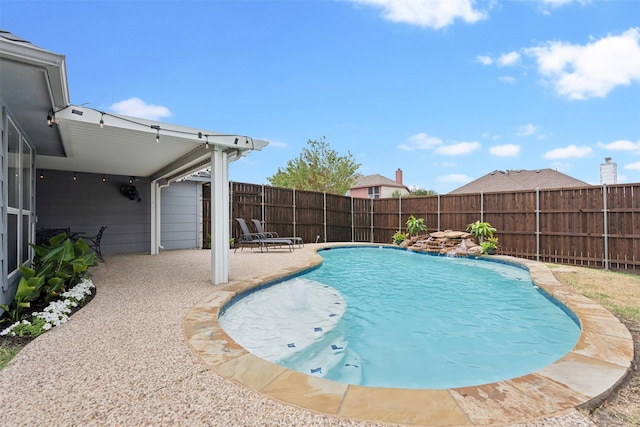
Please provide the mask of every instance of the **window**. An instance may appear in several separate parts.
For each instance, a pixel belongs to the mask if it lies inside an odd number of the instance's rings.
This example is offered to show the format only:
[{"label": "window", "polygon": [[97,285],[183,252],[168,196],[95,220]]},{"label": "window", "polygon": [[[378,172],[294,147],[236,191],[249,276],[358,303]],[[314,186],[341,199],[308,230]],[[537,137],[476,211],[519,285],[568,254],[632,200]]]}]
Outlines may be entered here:
[{"label": "window", "polygon": [[8,249],[7,264],[9,276],[16,272],[19,265],[27,262],[30,258],[30,249],[28,244],[31,240],[33,225],[32,215],[33,197],[33,150],[22,136],[17,127],[9,120],[8,124],[7,171],[7,189],[8,193],[7,220],[7,241]]},{"label": "window", "polygon": [[375,199],[380,198],[380,187],[378,186],[374,186],[376,187],[369,187],[368,190],[368,198],[373,198]]}]

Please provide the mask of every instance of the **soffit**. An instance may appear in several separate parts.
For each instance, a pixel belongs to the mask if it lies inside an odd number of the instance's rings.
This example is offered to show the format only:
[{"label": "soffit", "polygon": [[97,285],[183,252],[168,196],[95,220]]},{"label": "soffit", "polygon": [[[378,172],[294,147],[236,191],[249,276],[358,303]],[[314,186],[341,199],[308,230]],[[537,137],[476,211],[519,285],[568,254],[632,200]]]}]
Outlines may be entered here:
[{"label": "soffit", "polygon": [[[131,117],[106,113],[80,106],[70,106],[55,114],[55,124],[62,138],[66,156],[54,156],[40,155],[36,156],[36,165],[39,169],[62,170],[78,172],[159,178],[172,177],[187,170],[192,171],[207,166],[211,157],[211,151],[214,147],[226,151],[233,157],[239,157],[255,149],[261,150],[268,142],[239,135],[226,134]],[[99,125],[101,119],[104,123],[104,128]],[[159,142],[155,141],[159,133]]]}]

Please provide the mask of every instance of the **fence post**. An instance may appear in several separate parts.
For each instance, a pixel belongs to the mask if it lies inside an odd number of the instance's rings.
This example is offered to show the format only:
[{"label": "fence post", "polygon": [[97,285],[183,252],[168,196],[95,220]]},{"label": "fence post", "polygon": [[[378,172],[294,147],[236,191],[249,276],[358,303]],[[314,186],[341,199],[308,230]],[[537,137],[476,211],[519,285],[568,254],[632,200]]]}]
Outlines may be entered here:
[{"label": "fence post", "polygon": [[609,255],[608,240],[609,236],[608,229],[608,217],[607,194],[607,187],[604,183],[602,187],[603,195],[603,210],[604,232],[603,236],[604,242],[604,269],[607,270],[609,269]]},{"label": "fence post", "polygon": [[540,202],[539,198],[540,196],[540,191],[538,186],[536,189],[536,204],[535,208],[536,222],[536,228],[535,232],[536,240],[536,261],[540,261]]},{"label": "fence post", "polygon": [[294,187],[293,190],[293,236],[295,237],[297,236],[296,231],[296,191]]},{"label": "fence post", "polygon": [[374,243],[374,202],[373,204],[374,199],[372,198],[368,200],[370,200],[370,243]]},{"label": "fence post", "polygon": [[355,229],[354,210],[354,203],[353,196],[350,196],[351,214],[351,242],[355,242]]},{"label": "fence post", "polygon": [[327,191],[323,192],[323,225],[324,241],[326,244],[327,240],[327,205],[326,196],[326,192]]},{"label": "fence post", "polygon": [[[234,185],[233,181],[229,181],[229,194],[230,192],[229,199],[229,234],[232,238],[233,236],[233,224],[234,218],[235,218],[233,214],[234,200],[234,190],[233,192]],[[209,209],[209,218],[210,216],[210,212],[211,206]],[[210,201],[211,199],[211,194],[210,196]]]},{"label": "fence post", "polygon": [[266,221],[265,214],[265,198],[264,193],[265,195],[264,189],[264,185],[261,185],[261,214],[263,225]]},{"label": "fence post", "polygon": [[480,221],[483,222],[484,222],[484,201],[483,192],[481,192],[480,195]]},{"label": "fence post", "polygon": [[440,198],[440,194],[438,194],[437,197],[437,231],[441,231],[441,211]]},{"label": "fence post", "polygon": [[397,199],[399,199],[398,214],[398,230],[402,230],[402,198],[401,196]]}]

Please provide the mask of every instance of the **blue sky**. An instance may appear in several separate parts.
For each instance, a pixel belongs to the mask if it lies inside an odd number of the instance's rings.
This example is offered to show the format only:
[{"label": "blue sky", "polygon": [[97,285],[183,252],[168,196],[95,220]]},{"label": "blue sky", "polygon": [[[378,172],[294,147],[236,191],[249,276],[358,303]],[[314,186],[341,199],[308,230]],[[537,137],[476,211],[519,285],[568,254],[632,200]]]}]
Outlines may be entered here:
[{"label": "blue sky", "polygon": [[289,160],[298,156],[308,140],[323,137],[340,154],[352,153],[363,175],[380,174],[393,179],[397,168],[404,170],[404,184],[445,193],[494,170],[552,168],[592,184],[599,184],[599,165],[609,156],[618,164],[618,183],[640,182],[640,0],[540,0],[518,1],[429,0],[149,1],[58,1],[0,0],[0,27],[46,49],[66,55],[71,102],[99,109],[228,133],[237,133],[271,141],[268,147],[230,165],[231,180],[262,184]]}]

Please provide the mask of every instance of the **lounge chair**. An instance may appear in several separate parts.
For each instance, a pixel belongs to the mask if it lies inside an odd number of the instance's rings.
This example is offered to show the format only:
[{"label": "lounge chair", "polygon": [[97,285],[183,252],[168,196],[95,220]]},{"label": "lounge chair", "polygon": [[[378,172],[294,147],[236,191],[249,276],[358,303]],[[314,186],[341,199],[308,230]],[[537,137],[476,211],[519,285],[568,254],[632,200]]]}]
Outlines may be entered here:
[{"label": "lounge chair", "polygon": [[234,253],[238,247],[242,248],[246,245],[256,245],[260,248],[261,252],[265,249],[268,251],[269,246],[282,246],[287,245],[290,251],[293,251],[293,242],[291,239],[281,238],[270,238],[261,233],[251,233],[248,228],[246,221],[242,218],[235,218],[243,232],[236,243],[236,247]]},{"label": "lounge chair", "polygon": [[302,237],[281,237],[275,232],[266,232],[263,227],[261,222],[257,219],[251,219],[258,233],[260,233],[270,238],[278,238],[289,239],[296,243],[299,247],[303,247],[304,243]]}]

